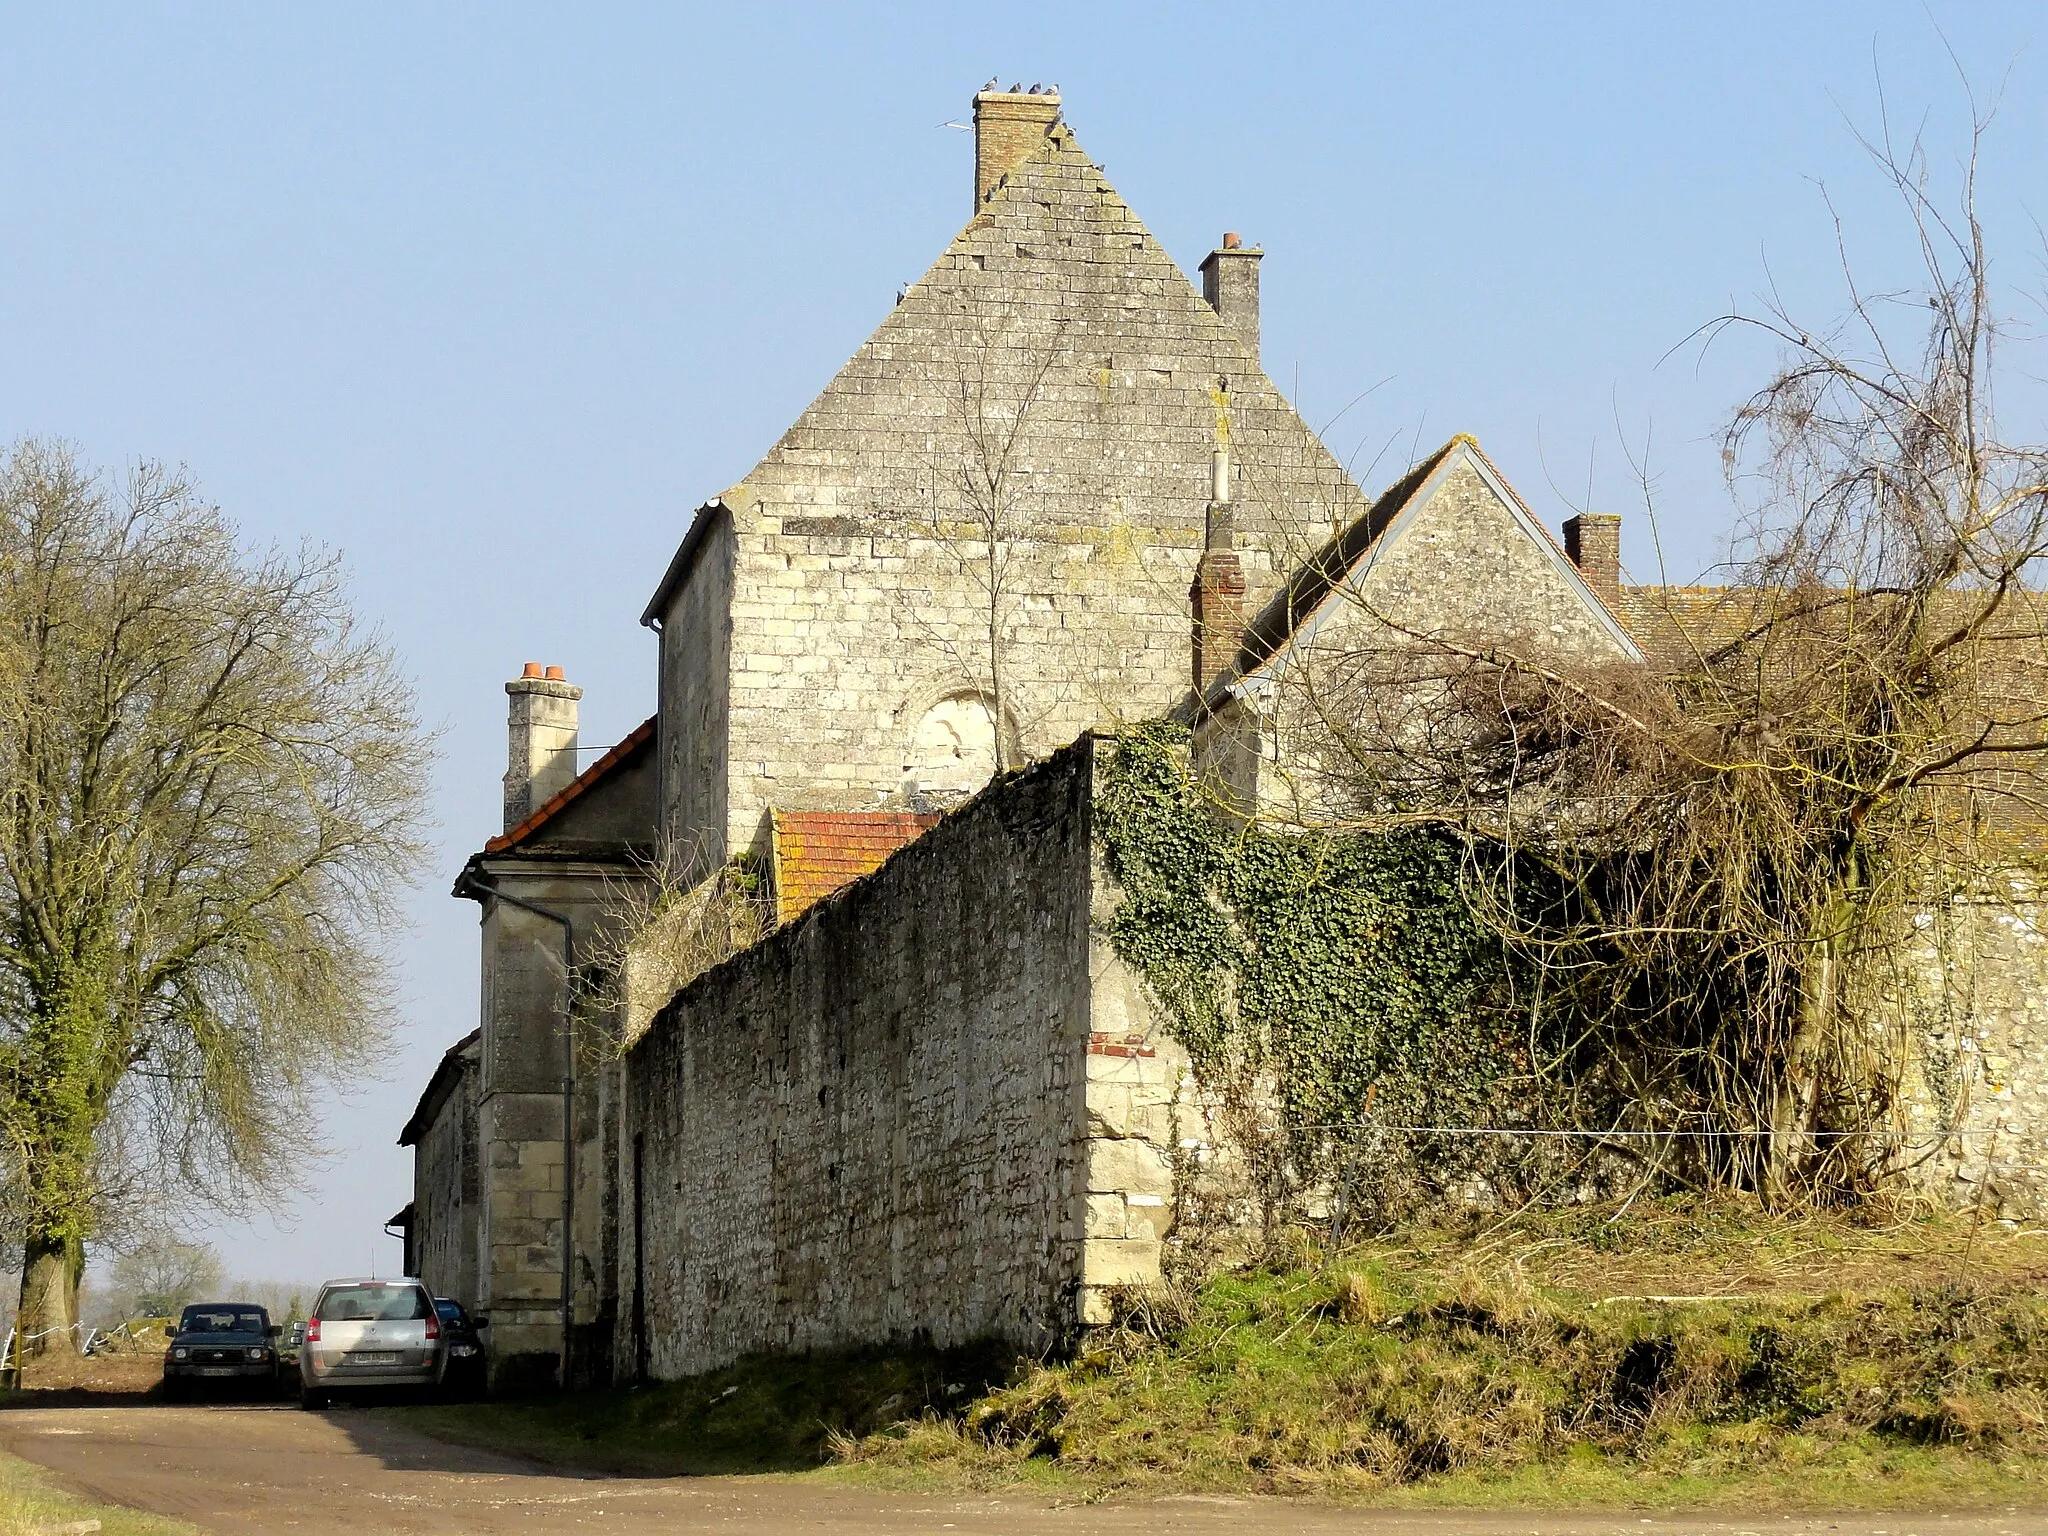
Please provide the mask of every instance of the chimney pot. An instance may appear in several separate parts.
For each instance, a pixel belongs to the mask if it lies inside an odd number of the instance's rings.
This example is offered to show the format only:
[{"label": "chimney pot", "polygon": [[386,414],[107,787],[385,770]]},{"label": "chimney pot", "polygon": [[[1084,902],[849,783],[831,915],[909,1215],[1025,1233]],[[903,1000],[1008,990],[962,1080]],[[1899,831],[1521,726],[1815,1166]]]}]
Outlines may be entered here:
[{"label": "chimney pot", "polygon": [[976,152],[974,208],[977,213],[998,183],[1039,146],[1059,118],[1060,99],[1055,88],[1038,94],[1023,92],[1014,84],[1009,92],[982,91],[973,99]]},{"label": "chimney pot", "polygon": [[504,777],[504,830],[509,832],[576,778],[579,701],[584,690],[565,681],[560,668],[527,663],[521,677],[504,685],[509,700],[507,770]]},{"label": "chimney pot", "polygon": [[1206,257],[1201,265],[1204,298],[1224,322],[1236,332],[1257,362],[1260,349],[1260,263],[1264,253],[1257,247],[1244,247],[1237,232],[1225,233],[1221,246]]},{"label": "chimney pot", "polygon": [[1221,248],[1225,250],[1235,250],[1241,246],[1241,235],[1236,232],[1226,232],[1222,238]]}]

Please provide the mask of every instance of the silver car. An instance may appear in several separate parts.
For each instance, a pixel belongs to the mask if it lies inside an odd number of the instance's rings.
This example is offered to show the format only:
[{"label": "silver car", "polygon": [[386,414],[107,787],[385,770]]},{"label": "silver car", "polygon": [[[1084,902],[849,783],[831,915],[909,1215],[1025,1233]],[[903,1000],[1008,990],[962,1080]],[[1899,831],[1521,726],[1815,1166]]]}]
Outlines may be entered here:
[{"label": "silver car", "polygon": [[302,1406],[310,1410],[324,1407],[333,1392],[361,1388],[402,1387],[437,1388],[445,1377],[449,1345],[429,1291],[418,1279],[342,1279],[326,1282],[307,1320],[299,1355]]}]

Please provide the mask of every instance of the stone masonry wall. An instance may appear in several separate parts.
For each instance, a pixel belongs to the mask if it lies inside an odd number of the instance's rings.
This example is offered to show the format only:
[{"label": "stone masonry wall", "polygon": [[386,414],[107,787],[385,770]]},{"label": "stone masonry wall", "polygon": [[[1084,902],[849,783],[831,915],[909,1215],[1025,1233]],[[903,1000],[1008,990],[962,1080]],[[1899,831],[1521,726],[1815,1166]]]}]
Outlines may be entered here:
[{"label": "stone masonry wall", "polygon": [[2008,891],[1917,914],[1914,939],[1875,1019],[1880,1040],[1894,1051],[1903,1068],[1906,1144],[1903,1162],[1909,1182],[1946,1206],[1981,1209],[1991,1218],[2039,1220],[2048,1215],[2048,919],[2030,882],[2016,882]]},{"label": "stone masonry wall", "polygon": [[[1002,186],[745,482],[720,498],[733,517],[728,792],[723,833],[735,853],[759,839],[766,809],[860,809],[899,792],[923,714],[951,692],[993,693],[1000,670],[1007,731],[1038,755],[1100,723],[1152,717],[1179,701],[1191,680],[1189,586],[1203,537],[1214,450],[1229,445],[1244,569],[1255,597],[1334,526],[1363,512],[1363,496],[1227,327],[1061,126]],[[704,606],[695,575],[671,601],[663,657],[667,690],[714,655],[683,615]],[[705,838],[709,803],[682,806],[670,784],[671,827]],[[995,473],[1004,481],[1000,498],[966,489]],[[992,598],[988,537],[993,526],[999,548]]]},{"label": "stone masonry wall", "polygon": [[715,869],[728,857],[727,830],[731,644],[735,550],[731,515],[715,503],[698,515],[706,520],[690,571],[662,616],[658,688],[660,781],[657,816],[669,855],[694,860],[699,870]]},{"label": "stone masonry wall", "polygon": [[[665,1379],[713,1368],[747,1352],[827,1349],[924,1337],[944,1346],[992,1336],[1035,1349],[1064,1338],[1080,1315],[1091,1167],[1085,1103],[1091,1056],[1091,745],[1086,742],[986,791],[871,874],[683,989],[627,1054],[620,1144],[627,1209],[620,1220],[620,1367]],[[1104,1243],[1129,1244],[1127,1223]],[[1099,1268],[1113,1255],[1087,1244]]]},{"label": "stone masonry wall", "polygon": [[[483,983],[478,1134],[481,1170],[481,1264],[473,1299],[493,1316],[486,1342],[494,1387],[519,1388],[555,1381],[560,1366],[564,1190],[562,1002],[564,989],[561,927],[507,903],[487,900],[482,923]],[[612,1149],[600,1041],[618,1026],[610,1018],[592,1016],[587,999],[580,1020],[574,1108],[573,1288],[574,1376],[587,1381],[593,1359],[608,1363],[613,1351],[607,1328],[615,1313]],[[605,927],[615,921],[626,872],[610,866],[504,855],[481,863],[482,873],[505,892],[574,918],[581,963],[603,948]]]},{"label": "stone masonry wall", "polygon": [[478,1295],[481,1212],[481,1183],[476,1064],[472,1056],[435,1118],[419,1140],[415,1157],[414,1227],[418,1275],[438,1294],[473,1305]]},{"label": "stone masonry wall", "polygon": [[1247,699],[1197,723],[1196,759],[1204,779],[1226,802],[1280,824],[1321,824],[1342,813],[1357,764],[1333,739],[1325,721],[1333,707],[1341,714],[1373,702],[1380,730],[1393,741],[1428,717],[1444,683],[1465,664],[1433,642],[1462,640],[1580,661],[1619,661],[1626,653],[1614,621],[1591,599],[1559,547],[1497,485],[1477,454],[1461,439],[1356,564],[1350,586],[1324,600],[1295,648],[1269,661],[1247,685]]}]

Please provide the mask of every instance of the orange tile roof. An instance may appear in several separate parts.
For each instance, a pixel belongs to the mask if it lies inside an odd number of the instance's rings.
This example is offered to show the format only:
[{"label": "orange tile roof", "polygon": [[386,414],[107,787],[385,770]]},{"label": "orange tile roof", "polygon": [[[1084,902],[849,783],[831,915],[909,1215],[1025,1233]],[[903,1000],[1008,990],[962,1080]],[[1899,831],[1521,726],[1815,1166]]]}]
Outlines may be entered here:
[{"label": "orange tile roof", "polygon": [[595,785],[635,749],[653,738],[658,717],[650,717],[578,776],[508,832],[489,838],[484,846],[484,853],[499,853],[521,842]]},{"label": "orange tile roof", "polygon": [[788,923],[818,901],[881,866],[893,854],[940,821],[940,815],[885,811],[839,812],[776,811],[773,815],[774,878],[778,921]]}]

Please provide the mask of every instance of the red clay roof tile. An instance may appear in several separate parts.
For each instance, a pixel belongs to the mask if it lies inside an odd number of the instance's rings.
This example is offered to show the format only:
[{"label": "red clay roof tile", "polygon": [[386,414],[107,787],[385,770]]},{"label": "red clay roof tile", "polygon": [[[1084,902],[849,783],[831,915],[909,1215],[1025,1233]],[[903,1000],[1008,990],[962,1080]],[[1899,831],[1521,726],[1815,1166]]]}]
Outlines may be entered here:
[{"label": "red clay roof tile", "polygon": [[939,821],[939,815],[889,811],[821,812],[776,811],[773,819],[777,916],[785,924],[828,895],[879,867],[893,854]]}]

